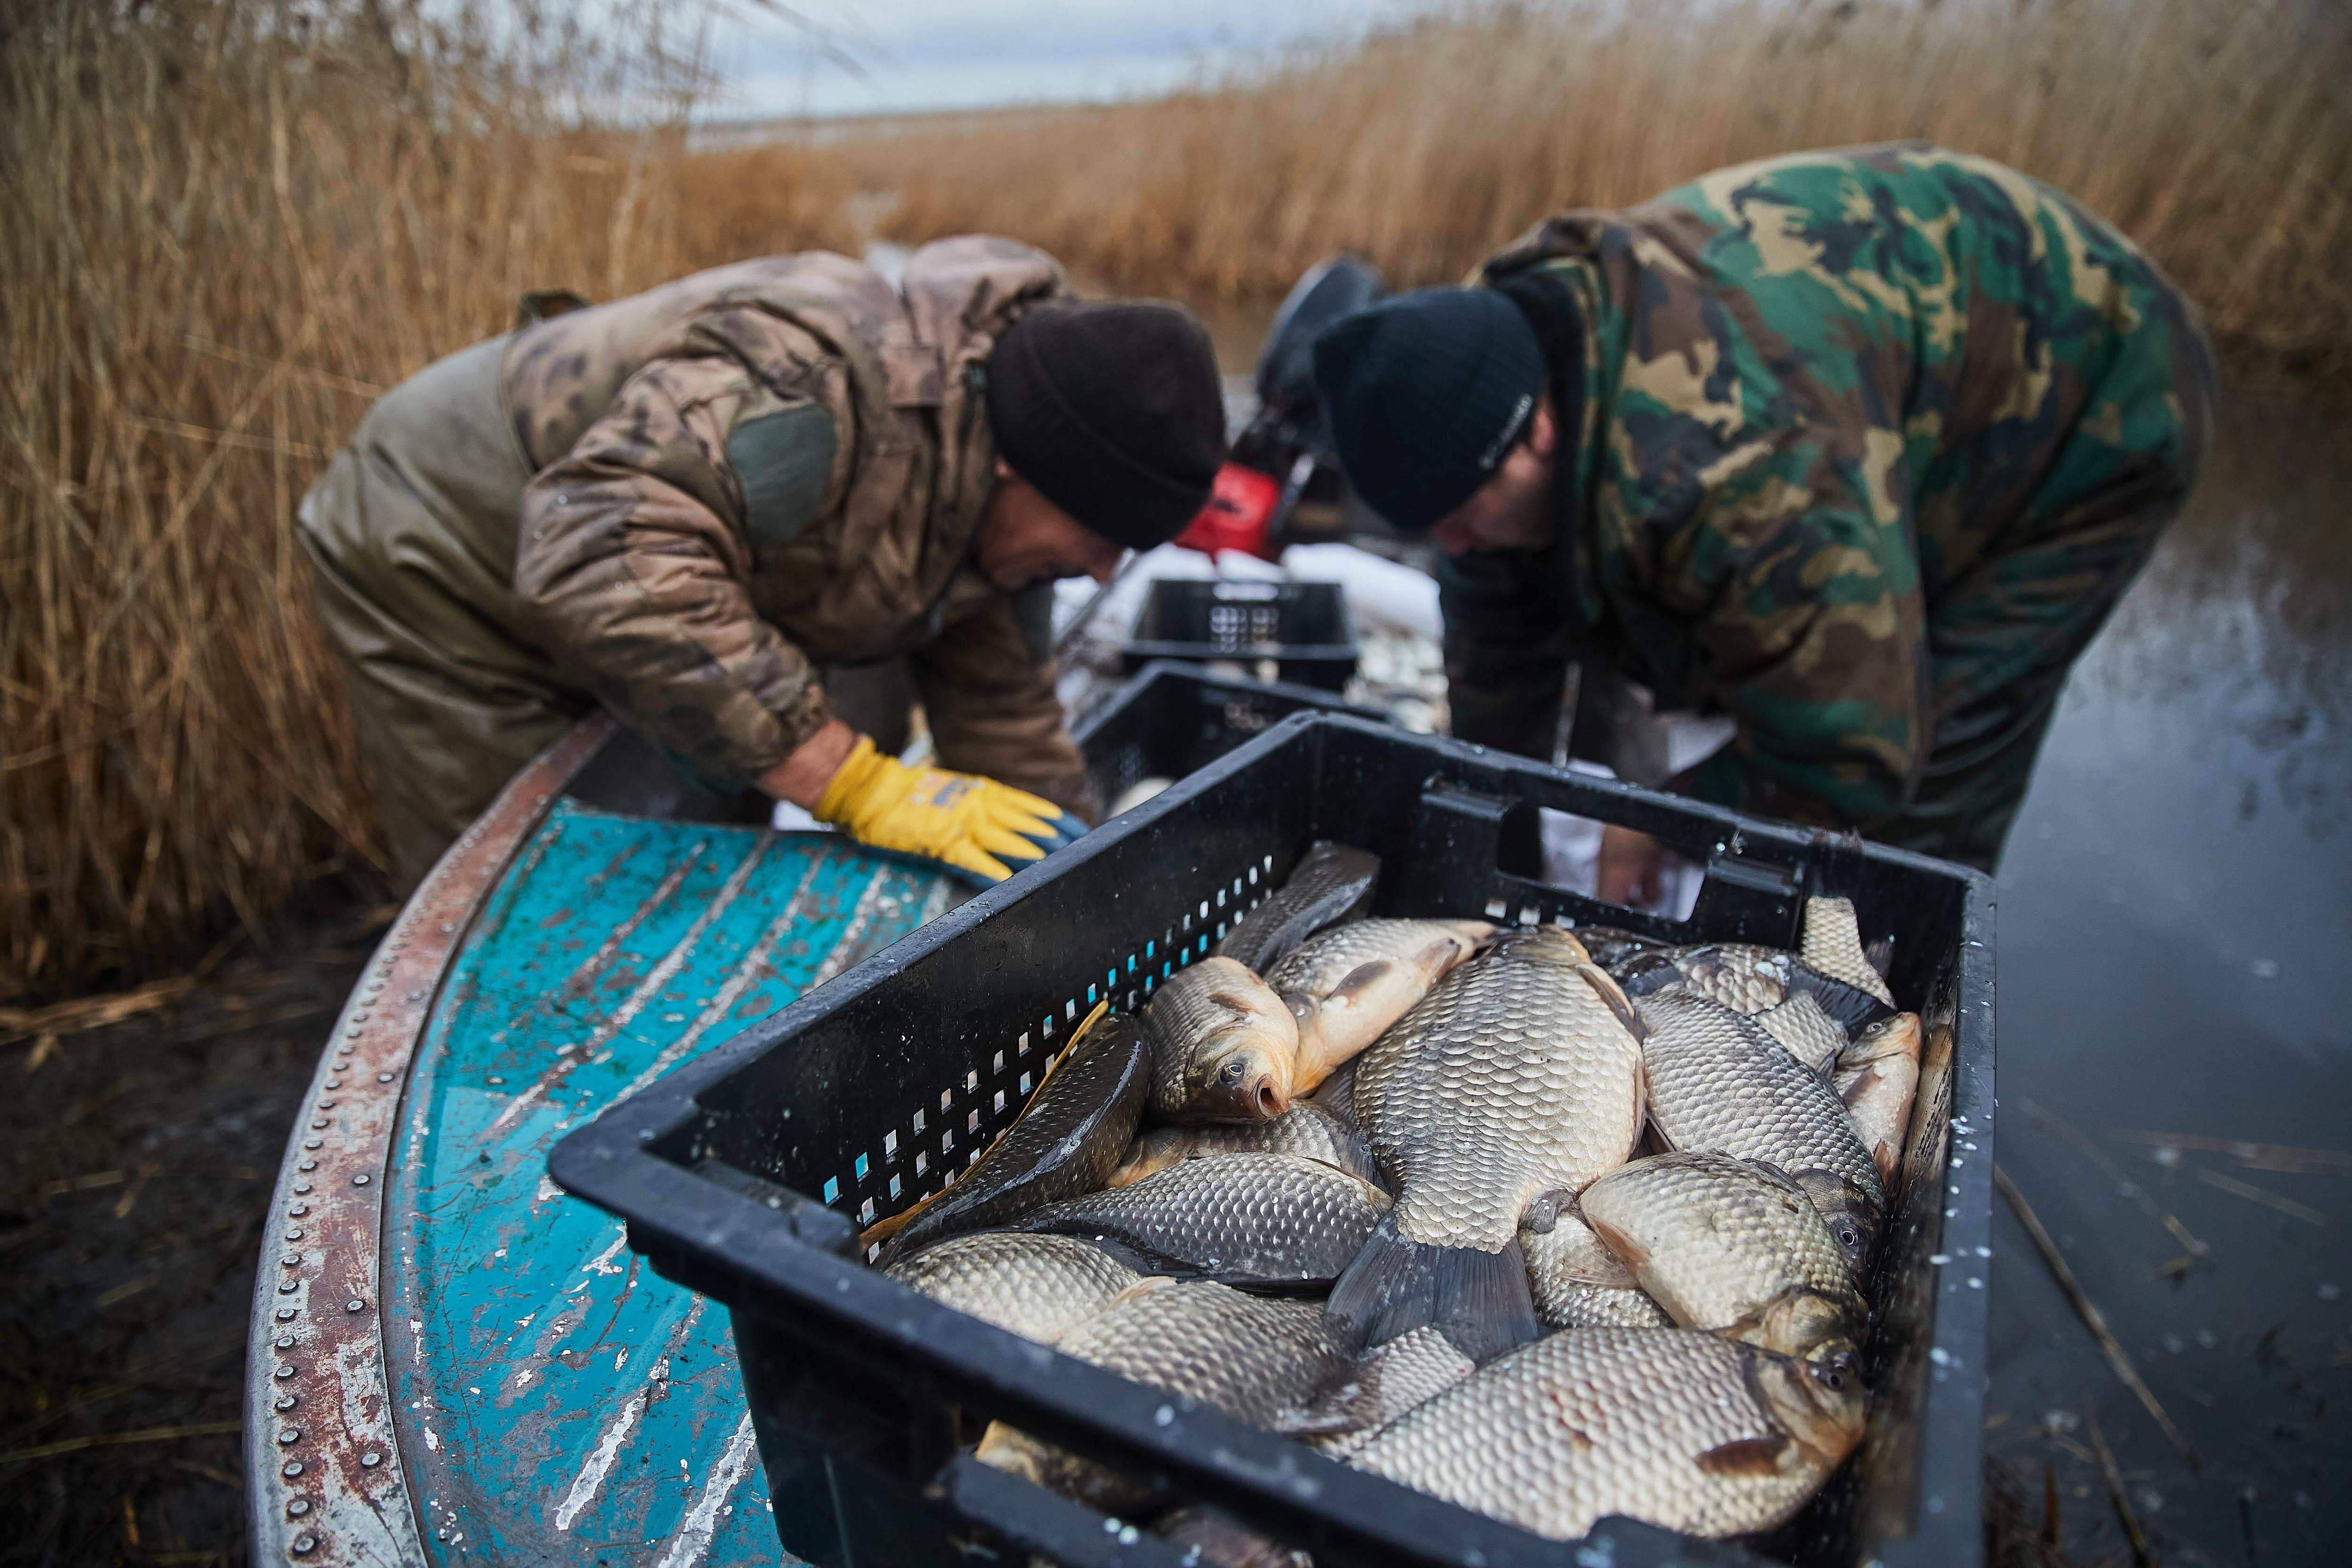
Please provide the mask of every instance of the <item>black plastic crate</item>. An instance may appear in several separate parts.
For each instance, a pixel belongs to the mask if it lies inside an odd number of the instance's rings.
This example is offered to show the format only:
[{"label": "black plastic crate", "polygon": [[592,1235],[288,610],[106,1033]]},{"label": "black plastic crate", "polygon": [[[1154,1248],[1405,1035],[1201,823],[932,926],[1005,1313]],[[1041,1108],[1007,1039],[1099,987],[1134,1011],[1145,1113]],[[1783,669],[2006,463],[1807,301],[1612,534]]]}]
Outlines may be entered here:
[{"label": "black plastic crate", "polygon": [[1135,784],[1147,777],[1181,778],[1232,751],[1296,712],[1306,710],[1351,713],[1378,722],[1385,717],[1379,710],[1349,704],[1328,690],[1284,682],[1267,683],[1217,675],[1200,665],[1159,659],[1148,665],[1078,723],[1074,733],[1104,805],[1108,806]]},{"label": "black plastic crate", "polygon": [[[1018,1563],[1025,1552],[1070,1564],[1175,1563],[1165,1543],[975,1463],[963,1449],[996,1417],[1232,1509],[1329,1564],[1533,1563],[1615,1568],[1746,1560],[1741,1548],[1686,1541],[1624,1520],[1605,1520],[1581,1545],[1542,1541],[1051,1352],[934,1303],[869,1268],[856,1251],[858,1227],[934,1188],[1004,1126],[1072,1026],[1102,996],[1130,1008],[1269,890],[1316,837],[1334,837],[1382,856],[1379,912],[1605,922],[1680,938],[1795,942],[1803,895],[1853,897],[1867,939],[1894,938],[1894,993],[1927,1023],[1919,1099],[1877,1276],[1864,1369],[1874,1391],[1868,1429],[1853,1458],[1800,1517],[1755,1549],[1799,1564],[1955,1565],[1979,1562],[1979,1492],[1990,1228],[1993,1033],[1990,882],[1944,862],[1790,828],[1349,717],[1303,713],[919,931],[603,1115],[557,1146],[551,1169],[562,1185],[629,1219],[629,1238],[661,1272],[730,1306],[783,1545],[819,1564]],[[1643,828],[1708,869],[1687,922],[1636,914],[1538,883],[1538,806]]]},{"label": "black plastic crate", "polygon": [[1127,668],[1132,671],[1153,660],[1275,662],[1281,680],[1334,690],[1341,689],[1355,671],[1358,655],[1343,590],[1339,584],[1223,579],[1163,579],[1155,581],[1122,654]]}]

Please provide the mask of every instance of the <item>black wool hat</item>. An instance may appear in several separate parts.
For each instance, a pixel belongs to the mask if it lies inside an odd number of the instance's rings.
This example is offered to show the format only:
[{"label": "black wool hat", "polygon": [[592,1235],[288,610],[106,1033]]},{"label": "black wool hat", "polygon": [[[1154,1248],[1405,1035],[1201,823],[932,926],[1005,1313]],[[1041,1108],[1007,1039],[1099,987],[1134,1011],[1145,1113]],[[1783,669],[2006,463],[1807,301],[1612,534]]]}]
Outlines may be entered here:
[{"label": "black wool hat", "polygon": [[1149,549],[1172,539],[1205,504],[1226,450],[1222,386],[1210,338],[1202,323],[1181,306],[1150,300],[1046,303],[1024,314],[1004,333],[987,361],[987,409],[1001,456],[1016,473],[1088,529],[1129,548]]},{"label": "black wool hat", "polygon": [[1317,337],[1313,348],[1315,383],[1346,475],[1368,505],[1400,528],[1419,532],[1431,527],[1483,486],[1526,428],[1548,383],[1544,354],[1532,325],[1507,298],[1485,288],[1435,288],[1394,296],[1335,321]]}]

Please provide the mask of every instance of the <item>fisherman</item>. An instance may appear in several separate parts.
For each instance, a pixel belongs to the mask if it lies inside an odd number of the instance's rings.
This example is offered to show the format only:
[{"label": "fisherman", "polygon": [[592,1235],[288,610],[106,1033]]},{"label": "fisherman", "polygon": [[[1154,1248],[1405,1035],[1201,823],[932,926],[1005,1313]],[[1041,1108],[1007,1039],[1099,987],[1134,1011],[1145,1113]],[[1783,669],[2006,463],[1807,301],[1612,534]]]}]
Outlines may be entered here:
[{"label": "fisherman", "polygon": [[[1084,574],[1107,582],[1123,553],[1172,538],[1207,499],[1225,447],[1220,384],[1208,335],[1193,315],[1163,301],[1076,301],[1051,257],[1005,239],[965,236],[917,250],[898,287],[848,258],[822,252],[744,261],[604,306],[566,310],[432,364],[381,399],[300,506],[327,632],[347,663],[361,747],[404,887],[413,887],[520,766],[599,704],[716,793],[756,788],[873,844],[998,879],[1076,835],[1097,806],[1056,699],[1046,642],[1053,580]],[[893,702],[870,700],[863,734],[828,700],[842,688],[872,690],[895,657],[910,674]],[[919,696],[941,767],[902,765],[908,698]]]},{"label": "fisherman", "polygon": [[[1738,725],[1727,747],[1665,781],[1671,789],[1728,807],[1831,827],[1990,869],[2019,805],[2065,676],[2185,500],[2206,446],[2215,389],[2210,349],[2194,307],[2127,239],[2060,193],[1984,159],[1908,143],[1800,154],[1717,172],[1625,212],[1567,211],[1486,261],[1474,285],[1402,294],[1333,324],[1315,344],[1316,378],[1344,468],[1370,507],[1439,545],[1450,704],[1457,737],[1549,760],[1570,660],[1639,681],[1664,707],[1719,709]],[[1644,835],[1611,827],[1601,851],[1602,898],[1655,897],[1662,851]]]}]

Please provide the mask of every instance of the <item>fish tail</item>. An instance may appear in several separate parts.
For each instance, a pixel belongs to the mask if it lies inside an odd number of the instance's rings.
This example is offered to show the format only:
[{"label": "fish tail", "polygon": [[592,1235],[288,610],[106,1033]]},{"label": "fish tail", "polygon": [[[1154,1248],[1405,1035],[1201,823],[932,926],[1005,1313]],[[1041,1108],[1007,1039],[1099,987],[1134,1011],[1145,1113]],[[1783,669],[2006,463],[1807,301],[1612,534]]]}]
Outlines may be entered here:
[{"label": "fish tail", "polygon": [[1496,1252],[1412,1242],[1400,1235],[1393,1208],[1378,1224],[1364,1247],[1335,1285],[1326,1308],[1326,1318],[1345,1346],[1358,1354],[1424,1326],[1434,1327],[1465,1355],[1480,1365],[1537,1339],[1540,1334],[1523,1254],[1516,1239]]}]

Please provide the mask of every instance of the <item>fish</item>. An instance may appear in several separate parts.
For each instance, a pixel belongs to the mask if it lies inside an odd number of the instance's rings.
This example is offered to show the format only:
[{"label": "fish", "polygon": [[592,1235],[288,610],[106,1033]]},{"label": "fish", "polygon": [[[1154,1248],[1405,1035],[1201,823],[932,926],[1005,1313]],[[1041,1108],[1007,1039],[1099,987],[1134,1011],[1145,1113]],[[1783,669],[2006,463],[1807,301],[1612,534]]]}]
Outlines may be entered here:
[{"label": "fish", "polygon": [[1849,898],[1815,896],[1805,899],[1798,957],[1814,970],[1869,993],[1891,1009],[1895,1002],[1879,969],[1872,963],[1861,937],[1855,906]]},{"label": "fish", "polygon": [[1780,1005],[1793,993],[1810,993],[1818,1005],[1845,1030],[1848,1037],[1895,1010],[1873,993],[1824,973],[1783,950],[1749,944],[1727,942],[1652,950],[1631,956],[1612,970],[1628,995],[1636,999],[1667,992],[1700,996],[1739,1013],[1753,1015]]},{"label": "fish", "polygon": [[1574,1211],[1574,1199],[1565,1194],[1549,1194],[1531,1205],[1517,1236],[1526,1259],[1531,1291],[1539,1321],[1550,1328],[1670,1327],[1675,1320],[1641,1288],[1640,1280]]},{"label": "fish", "polygon": [[1170,1120],[1256,1121],[1272,1119],[1288,1110],[1297,1046],[1297,1022],[1288,1007],[1258,976],[1231,957],[1211,956],[1192,964],[1160,984],[1143,1015],[1143,1027],[1153,1055],[1151,1106],[1158,1114]]},{"label": "fish", "polygon": [[1335,1458],[1344,1458],[1370,1440],[1381,1429],[1444,1389],[1472,1375],[1477,1367],[1434,1327],[1423,1326],[1371,1349],[1358,1359],[1345,1382],[1329,1391],[1318,1402],[1308,1423],[1308,1444]]},{"label": "fish", "polygon": [[[1218,1283],[1147,1276],[1059,1338],[1058,1352],[1269,1431],[1289,1431],[1312,1409],[1324,1391],[1347,1374],[1349,1363],[1313,1302],[1256,1297]],[[982,1461],[1107,1511],[1135,1513],[1149,1506],[1159,1489],[995,1421],[988,1427],[975,1453]]]},{"label": "fish", "polygon": [[1381,1189],[1322,1162],[1287,1153],[1236,1153],[1186,1161],[1134,1183],[1046,1205],[1011,1223],[1029,1234],[1058,1234],[1090,1242],[1141,1272],[1294,1291],[1329,1285],[1354,1258],[1391,1201]]},{"label": "fish", "polygon": [[1806,1359],[1853,1355],[1867,1320],[1867,1307],[1855,1288],[1846,1257],[1805,1192],[1781,1172],[1767,1164],[1715,1153],[1685,1152],[1633,1162],[1591,1184],[1579,1199],[1583,1219],[1680,1327],[1717,1332],[1777,1353]]},{"label": "fish", "polygon": [[1263,977],[1297,1018],[1298,1040],[1290,1087],[1294,1095],[1309,1093],[1339,1067],[1353,1058],[1416,1004],[1434,983],[1492,940],[1496,928],[1486,921],[1370,919],[1349,922],[1317,935],[1277,962]]},{"label": "fish", "polygon": [[1907,1011],[1869,1026],[1836,1059],[1832,1086],[1847,1110],[1857,1137],[1870,1152],[1886,1190],[1893,1192],[1902,1163],[1911,1110],[1919,1079],[1923,1034],[1919,1016]]},{"label": "fish", "polygon": [[1294,867],[1283,886],[1242,917],[1213,950],[1213,955],[1229,957],[1260,974],[1317,931],[1368,911],[1381,868],[1380,858],[1370,852],[1327,841],[1316,841]]},{"label": "fish", "polygon": [[1792,1177],[1813,1201],[1858,1279],[1865,1272],[1876,1241],[1885,1199],[1885,1183],[1831,1085],[1800,1063],[1752,1018],[1696,995],[1658,992],[1636,1001],[1649,1031],[1643,1042],[1651,1121],[1670,1149],[1727,1154],[1768,1163]]},{"label": "fish", "polygon": [[1106,1187],[1124,1186],[1186,1160],[1244,1152],[1294,1153],[1331,1164],[1377,1186],[1383,1179],[1361,1135],[1323,1101],[1312,1099],[1294,1101],[1287,1112],[1270,1121],[1246,1123],[1199,1122],[1152,1129],[1140,1133],[1106,1181]]},{"label": "fish", "polygon": [[1539,927],[1513,931],[1444,978],[1360,1058],[1353,1091],[1359,1123],[1398,1197],[1334,1289],[1327,1310],[1351,1350],[1360,1352],[1423,1325],[1437,1325],[1463,1353],[1482,1363],[1535,1337],[1539,1330],[1517,1231],[1528,1206],[1545,1193],[1575,1191],[1625,1160],[1643,1124],[1644,1082],[1639,1016],[1569,932]]},{"label": "fish", "polygon": [[1793,1515],[1854,1447],[1864,1428],[1868,1398],[1852,1364],[1840,1360],[1800,1362],[1713,1335],[1682,1329],[1596,1328],[1562,1331],[1517,1351],[1410,1411],[1348,1458],[1350,1465],[1553,1540],[1580,1539],[1602,1516],[1620,1514],[1685,1534],[1720,1539],[1773,1528]]},{"label": "fish", "polygon": [[1207,1505],[1192,1504],[1175,1510],[1153,1522],[1151,1531],[1180,1550],[1186,1564],[1208,1564],[1212,1568],[1313,1568],[1313,1560],[1307,1552],[1284,1545],[1224,1510]]},{"label": "fish", "polygon": [[1132,1016],[1108,1017],[1080,1035],[1057,1057],[1016,1118],[962,1175],[935,1197],[869,1227],[861,1238],[862,1244],[887,1243],[878,1262],[887,1264],[955,1234],[998,1226],[1034,1208],[1098,1188],[1133,1138],[1152,1082],[1153,1052],[1144,1032]]},{"label": "fish", "polygon": [[1053,1344],[1069,1327],[1102,1310],[1141,1276],[1086,1242],[1060,1236],[985,1231],[954,1237],[888,1266],[884,1271],[892,1278],[948,1306],[1042,1344]]},{"label": "fish", "polygon": [[1790,994],[1782,1002],[1751,1016],[1802,1064],[1817,1073],[1827,1074],[1838,1054],[1851,1043],[1844,1028],[1828,1015],[1811,993],[1800,991]]}]

